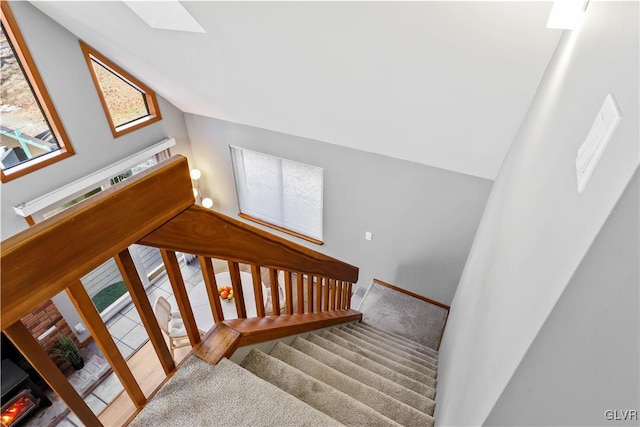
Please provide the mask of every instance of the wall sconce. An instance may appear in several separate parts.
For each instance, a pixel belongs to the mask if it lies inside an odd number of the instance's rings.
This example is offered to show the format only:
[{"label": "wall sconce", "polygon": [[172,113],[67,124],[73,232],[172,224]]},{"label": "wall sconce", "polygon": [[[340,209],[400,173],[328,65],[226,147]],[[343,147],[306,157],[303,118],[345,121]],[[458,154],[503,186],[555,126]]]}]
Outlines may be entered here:
[{"label": "wall sconce", "polygon": [[197,201],[201,200],[200,195],[200,191],[199,180],[201,176],[201,173],[199,169],[193,168],[190,172],[190,176],[193,182],[193,191],[194,197]]},{"label": "wall sconce", "polygon": [[190,173],[191,179],[196,181],[200,179],[201,175],[201,171],[198,169],[195,168],[190,171]]},{"label": "wall sconce", "polygon": [[199,184],[199,180],[202,175],[199,169],[194,168],[190,170],[190,176],[193,182],[193,190],[194,198],[199,201],[202,206],[206,208],[212,208],[214,203],[212,199],[208,197],[201,198],[202,196]]}]

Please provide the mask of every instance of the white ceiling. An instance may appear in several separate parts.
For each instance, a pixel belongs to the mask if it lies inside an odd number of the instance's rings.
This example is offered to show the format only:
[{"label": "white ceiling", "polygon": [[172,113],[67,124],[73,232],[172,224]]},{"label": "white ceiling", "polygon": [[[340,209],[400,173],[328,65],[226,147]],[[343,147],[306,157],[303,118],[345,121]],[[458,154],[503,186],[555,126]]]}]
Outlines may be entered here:
[{"label": "white ceiling", "polygon": [[71,1],[33,2],[41,10],[156,90],[159,94],[184,111],[351,147],[493,180],[525,114],[562,32],[545,28],[552,2],[203,2],[181,2],[205,30],[203,34],[149,28],[124,2]]}]

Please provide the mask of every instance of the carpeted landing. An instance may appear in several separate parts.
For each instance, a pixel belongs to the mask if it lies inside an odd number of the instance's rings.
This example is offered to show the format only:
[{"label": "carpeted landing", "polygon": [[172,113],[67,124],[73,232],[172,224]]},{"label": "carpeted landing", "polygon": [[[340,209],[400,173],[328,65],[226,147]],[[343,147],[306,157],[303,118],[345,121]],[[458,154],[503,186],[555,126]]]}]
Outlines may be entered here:
[{"label": "carpeted landing", "polygon": [[215,367],[193,356],[184,364],[132,422],[132,426],[327,426],[339,425],[354,426],[433,426],[434,401],[438,352],[421,344],[362,323],[352,323],[310,335],[305,339],[299,337],[290,345],[278,342],[269,354],[253,349],[239,366],[223,358]]},{"label": "carpeted landing", "polygon": [[356,310],[363,313],[363,321],[372,326],[382,328],[390,333],[400,334],[424,345],[437,349],[443,334],[448,314],[448,310],[442,307],[389,288],[374,281],[369,288],[364,298]]}]

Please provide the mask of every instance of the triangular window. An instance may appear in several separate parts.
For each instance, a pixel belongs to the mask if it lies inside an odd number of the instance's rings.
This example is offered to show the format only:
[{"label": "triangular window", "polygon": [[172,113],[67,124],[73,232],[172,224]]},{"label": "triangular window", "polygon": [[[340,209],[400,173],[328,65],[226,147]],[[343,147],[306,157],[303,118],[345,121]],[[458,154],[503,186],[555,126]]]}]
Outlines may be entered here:
[{"label": "triangular window", "polygon": [[81,45],[94,82],[114,137],[122,135],[157,121],[161,119],[155,94],[151,89],[89,46],[81,41]]}]

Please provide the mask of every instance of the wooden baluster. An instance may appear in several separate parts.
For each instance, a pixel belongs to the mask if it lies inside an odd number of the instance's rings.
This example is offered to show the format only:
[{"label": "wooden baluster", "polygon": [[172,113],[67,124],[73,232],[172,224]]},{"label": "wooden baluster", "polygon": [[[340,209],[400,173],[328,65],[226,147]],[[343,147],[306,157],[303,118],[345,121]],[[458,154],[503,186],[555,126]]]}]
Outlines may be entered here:
[{"label": "wooden baluster", "polygon": [[128,289],[132,300],[138,312],[165,373],[167,375],[176,369],[174,361],[168,348],[163,334],[156,319],[144,287],[129,251],[129,249],[125,249],[115,257],[116,262],[121,274]]},{"label": "wooden baluster", "polygon": [[337,285],[336,304],[336,310],[341,310],[342,308],[342,304],[341,306],[342,300],[342,289],[343,281],[339,280],[338,282],[337,280]]},{"label": "wooden baluster", "polygon": [[331,298],[332,310],[336,310],[337,308],[337,296],[339,281],[336,279],[333,280],[332,296]]},{"label": "wooden baluster", "polygon": [[341,305],[342,309],[346,309],[347,302],[348,298],[347,287],[347,282],[343,282],[342,297],[342,303]]},{"label": "wooden baluster", "polygon": [[346,309],[348,300],[349,299],[348,290],[348,282],[345,281],[343,285],[343,301],[342,308],[345,309]]},{"label": "wooden baluster", "polygon": [[244,299],[243,290],[241,281],[241,277],[238,262],[228,261],[229,271],[231,279],[233,289],[234,293],[234,297],[238,318],[246,318],[246,307]]},{"label": "wooden baluster", "polygon": [[78,280],[66,289],[67,293],[83,321],[89,330],[99,348],[112,367],[131,399],[138,408],[142,406],[146,403],[146,398],[109,332],[94,304],[84,287],[82,283]]},{"label": "wooden baluster", "polygon": [[257,317],[265,317],[265,308],[264,301],[263,288],[261,278],[260,267],[255,265],[251,265],[251,270],[254,292],[256,309]]},{"label": "wooden baluster", "polygon": [[314,304],[313,283],[313,276],[311,275],[307,275],[307,313],[313,313]]},{"label": "wooden baluster", "polygon": [[98,418],[92,411],[62,373],[20,320],[3,330],[3,331],[21,353],[38,372],[52,389],[76,415],[83,424],[89,426],[103,426]]},{"label": "wooden baluster", "polygon": [[336,282],[338,282],[334,279],[329,279],[330,286],[329,293],[329,310],[335,310],[335,304],[336,286]]},{"label": "wooden baluster", "polygon": [[317,312],[321,312],[322,310],[322,280],[321,276],[314,276],[316,280],[316,285],[315,306],[315,311]]},{"label": "wooden baluster", "polygon": [[270,268],[269,273],[270,284],[272,304],[272,309],[273,315],[280,315],[280,305],[279,290],[277,274],[277,270]]},{"label": "wooden baluster", "polygon": [[297,272],[296,274],[297,292],[298,297],[297,306],[297,313],[300,314],[304,313],[304,285],[303,287],[304,276],[301,272]]},{"label": "wooden baluster", "polygon": [[214,321],[216,323],[220,322],[224,320],[224,316],[217,287],[217,282],[215,277],[215,273],[211,259],[203,256],[198,256],[209,301]]},{"label": "wooden baluster", "polygon": [[351,309],[352,290],[352,284],[350,281],[347,285],[347,291],[348,299],[347,297],[346,307],[347,309]]},{"label": "wooden baluster", "polygon": [[323,292],[323,311],[328,311],[329,309],[329,289],[330,283],[329,278],[325,277],[323,279],[324,283]]},{"label": "wooden baluster", "polygon": [[201,342],[199,331],[189,301],[177,258],[175,252],[162,249],[160,251],[171,286],[188,336],[192,347]]},{"label": "wooden baluster", "polygon": [[286,315],[293,315],[293,299],[292,280],[291,271],[284,271],[285,287],[286,311]]}]

